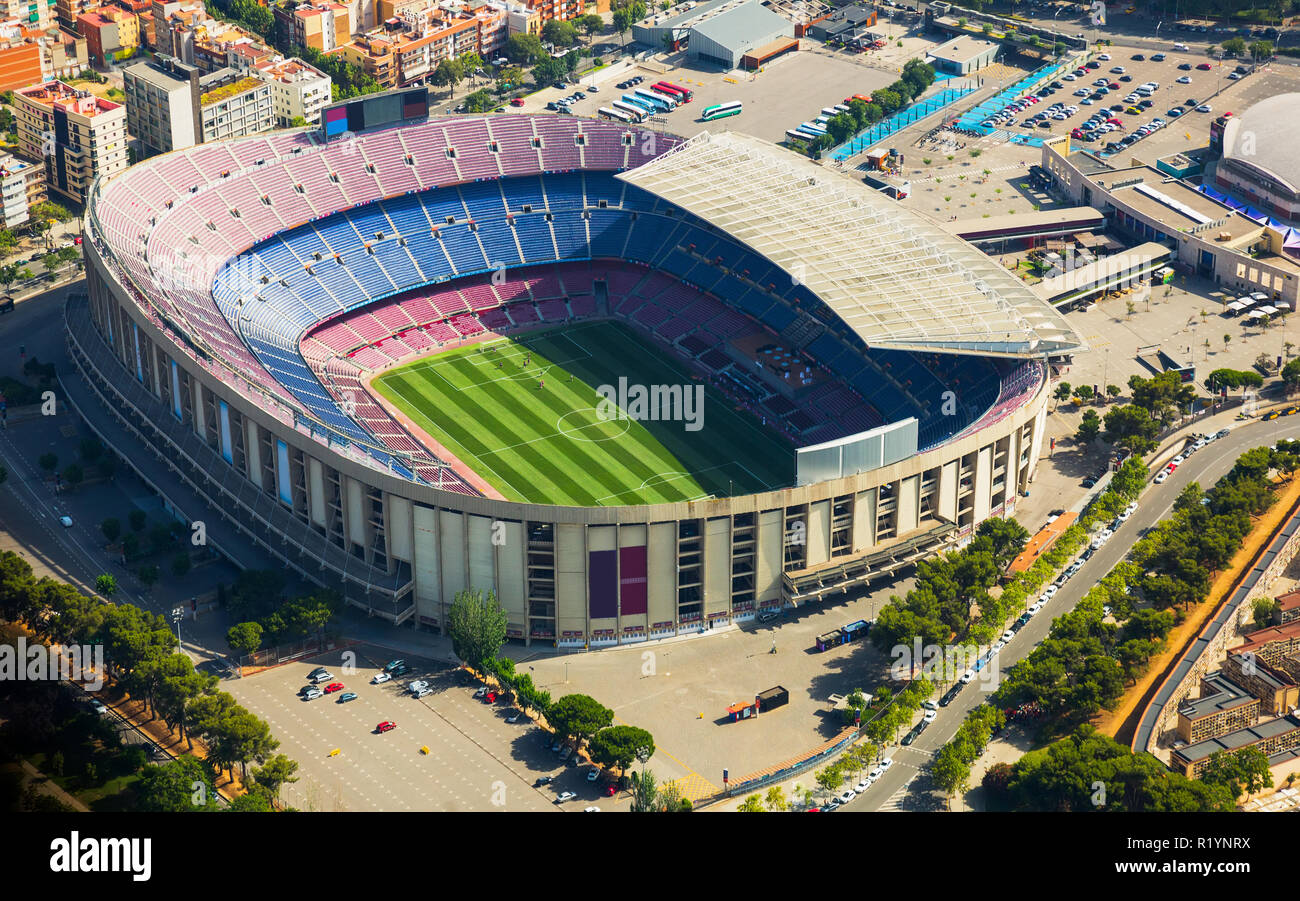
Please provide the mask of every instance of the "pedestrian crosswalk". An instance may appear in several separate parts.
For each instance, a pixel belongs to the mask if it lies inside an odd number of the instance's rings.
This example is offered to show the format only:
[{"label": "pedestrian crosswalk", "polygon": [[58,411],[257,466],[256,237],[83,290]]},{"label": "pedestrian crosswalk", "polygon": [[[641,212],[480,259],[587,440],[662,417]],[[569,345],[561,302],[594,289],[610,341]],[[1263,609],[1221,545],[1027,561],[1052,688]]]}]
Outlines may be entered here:
[{"label": "pedestrian crosswalk", "polygon": [[905,809],[903,803],[910,791],[911,780],[909,780],[876,809],[881,812],[900,811]]}]

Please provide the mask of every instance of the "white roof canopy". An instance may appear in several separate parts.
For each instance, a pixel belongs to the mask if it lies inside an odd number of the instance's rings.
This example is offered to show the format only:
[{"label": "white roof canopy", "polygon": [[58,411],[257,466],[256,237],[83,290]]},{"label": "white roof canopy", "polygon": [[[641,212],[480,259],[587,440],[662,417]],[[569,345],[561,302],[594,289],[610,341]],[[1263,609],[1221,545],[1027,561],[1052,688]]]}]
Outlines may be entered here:
[{"label": "white roof canopy", "polygon": [[661,156],[618,177],[664,199],[717,226],[785,270],[825,303],[870,346],[903,350],[1031,357],[1079,350],[1085,345],[1064,317],[998,263],[939,226],[867,187],[822,168],[812,161],[747,135],[702,133]]}]

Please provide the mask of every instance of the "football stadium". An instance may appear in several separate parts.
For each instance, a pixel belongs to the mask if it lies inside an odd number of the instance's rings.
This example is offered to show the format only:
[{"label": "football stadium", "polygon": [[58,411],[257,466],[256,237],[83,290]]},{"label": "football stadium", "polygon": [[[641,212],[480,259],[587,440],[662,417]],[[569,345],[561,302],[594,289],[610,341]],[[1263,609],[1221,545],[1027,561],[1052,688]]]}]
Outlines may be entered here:
[{"label": "football stadium", "polygon": [[183,517],[210,519],[209,540],[252,542],[303,577],[342,590],[349,602],[400,626],[439,629],[458,590],[494,589],[508,616],[510,638],[562,647],[599,647],[689,633],[746,620],[767,609],[837,597],[966,538],[984,518],[1010,514],[1033,477],[1044,433],[1048,363],[1082,347],[1068,323],[993,259],[859,183],[773,145],[736,133],[682,137],[584,117],[509,114],[430,117],[413,94],[386,110],[354,101],[326,109],[323,126],[194,147],[150,159],[95,187],[85,218],[88,292],[67,302],[73,405]]}]

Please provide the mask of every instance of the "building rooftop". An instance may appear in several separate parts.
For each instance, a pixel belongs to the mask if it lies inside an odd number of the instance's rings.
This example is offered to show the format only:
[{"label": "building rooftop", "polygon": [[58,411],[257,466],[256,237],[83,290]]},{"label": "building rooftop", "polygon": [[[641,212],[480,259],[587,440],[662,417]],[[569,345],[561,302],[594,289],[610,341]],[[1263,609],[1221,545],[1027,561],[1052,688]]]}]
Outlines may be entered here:
[{"label": "building rooftop", "polygon": [[54,81],[19,89],[16,93],[36,103],[87,117],[93,117],[122,109],[122,105],[96,96],[88,91],[74,88],[60,81]]},{"label": "building rooftop", "polygon": [[1250,704],[1256,700],[1247,692],[1217,672],[1205,675],[1204,680],[1211,692],[1197,699],[1185,701],[1178,709],[1179,714],[1191,720],[1195,720]]},{"label": "building rooftop", "polygon": [[972,36],[961,35],[929,51],[929,55],[935,58],[959,62],[965,62],[981,55],[991,49],[997,49],[1000,45],[996,42]]},{"label": "building rooftop", "polygon": [[200,100],[201,106],[206,106],[224,101],[260,86],[264,83],[261,79],[251,76],[247,76],[215,88],[202,94]]},{"label": "building rooftop", "polygon": [[1232,653],[1240,653],[1253,652],[1263,646],[1272,642],[1294,640],[1300,638],[1300,619],[1288,624],[1257,630],[1249,634],[1246,642],[1239,646],[1230,649]]},{"label": "building rooftop", "polygon": [[1025,357],[1076,350],[1085,344],[1065,319],[995,261],[926,218],[900,206],[858,181],[832,174],[812,161],[745,134],[702,132],[652,161],[617,177],[666,199],[725,230],[803,283],[870,347]]},{"label": "building rooftop", "polygon": [[1300,730],[1300,719],[1291,714],[1259,723],[1218,737],[1191,744],[1186,747],[1173,751],[1173,756],[1180,758],[1188,763],[1193,763],[1207,759],[1215,752],[1235,750],[1252,745],[1264,740]]},{"label": "building rooftop", "polygon": [[1223,135],[1225,161],[1253,168],[1283,183],[1292,191],[1300,190],[1300,162],[1295,149],[1300,145],[1300,93],[1290,92],[1263,98],[1229,121]]},{"label": "building rooftop", "polygon": [[1279,596],[1275,599],[1279,606],[1280,610],[1284,612],[1300,608],[1300,590],[1296,590]]},{"label": "building rooftop", "polygon": [[757,0],[747,0],[731,8],[722,8],[694,27],[695,32],[722,45],[734,47],[752,47],[760,42],[767,43],[774,33],[784,30],[793,34],[793,25],[783,17],[767,9]]},{"label": "building rooftop", "polygon": [[292,58],[271,62],[267,62],[258,66],[258,70],[265,76],[285,84],[316,78],[329,78],[324,73],[297,58]]}]

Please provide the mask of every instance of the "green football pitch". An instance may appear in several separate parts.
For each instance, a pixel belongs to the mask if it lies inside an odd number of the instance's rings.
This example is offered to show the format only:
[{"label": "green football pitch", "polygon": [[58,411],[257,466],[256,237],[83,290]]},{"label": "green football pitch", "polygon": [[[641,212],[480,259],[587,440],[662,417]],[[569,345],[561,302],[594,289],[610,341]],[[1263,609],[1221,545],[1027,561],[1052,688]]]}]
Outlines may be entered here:
[{"label": "green football pitch", "polygon": [[668,352],[652,347],[622,324],[608,321],[565,326],[443,352],[389,372],[373,382],[377,391],[509,499],[536,503],[584,506],[662,503],[757,492],[794,483],[794,449],[711,387],[706,387],[698,430],[687,430],[688,422],[611,417],[596,387],[617,386],[621,377],[631,386],[699,385]]}]

